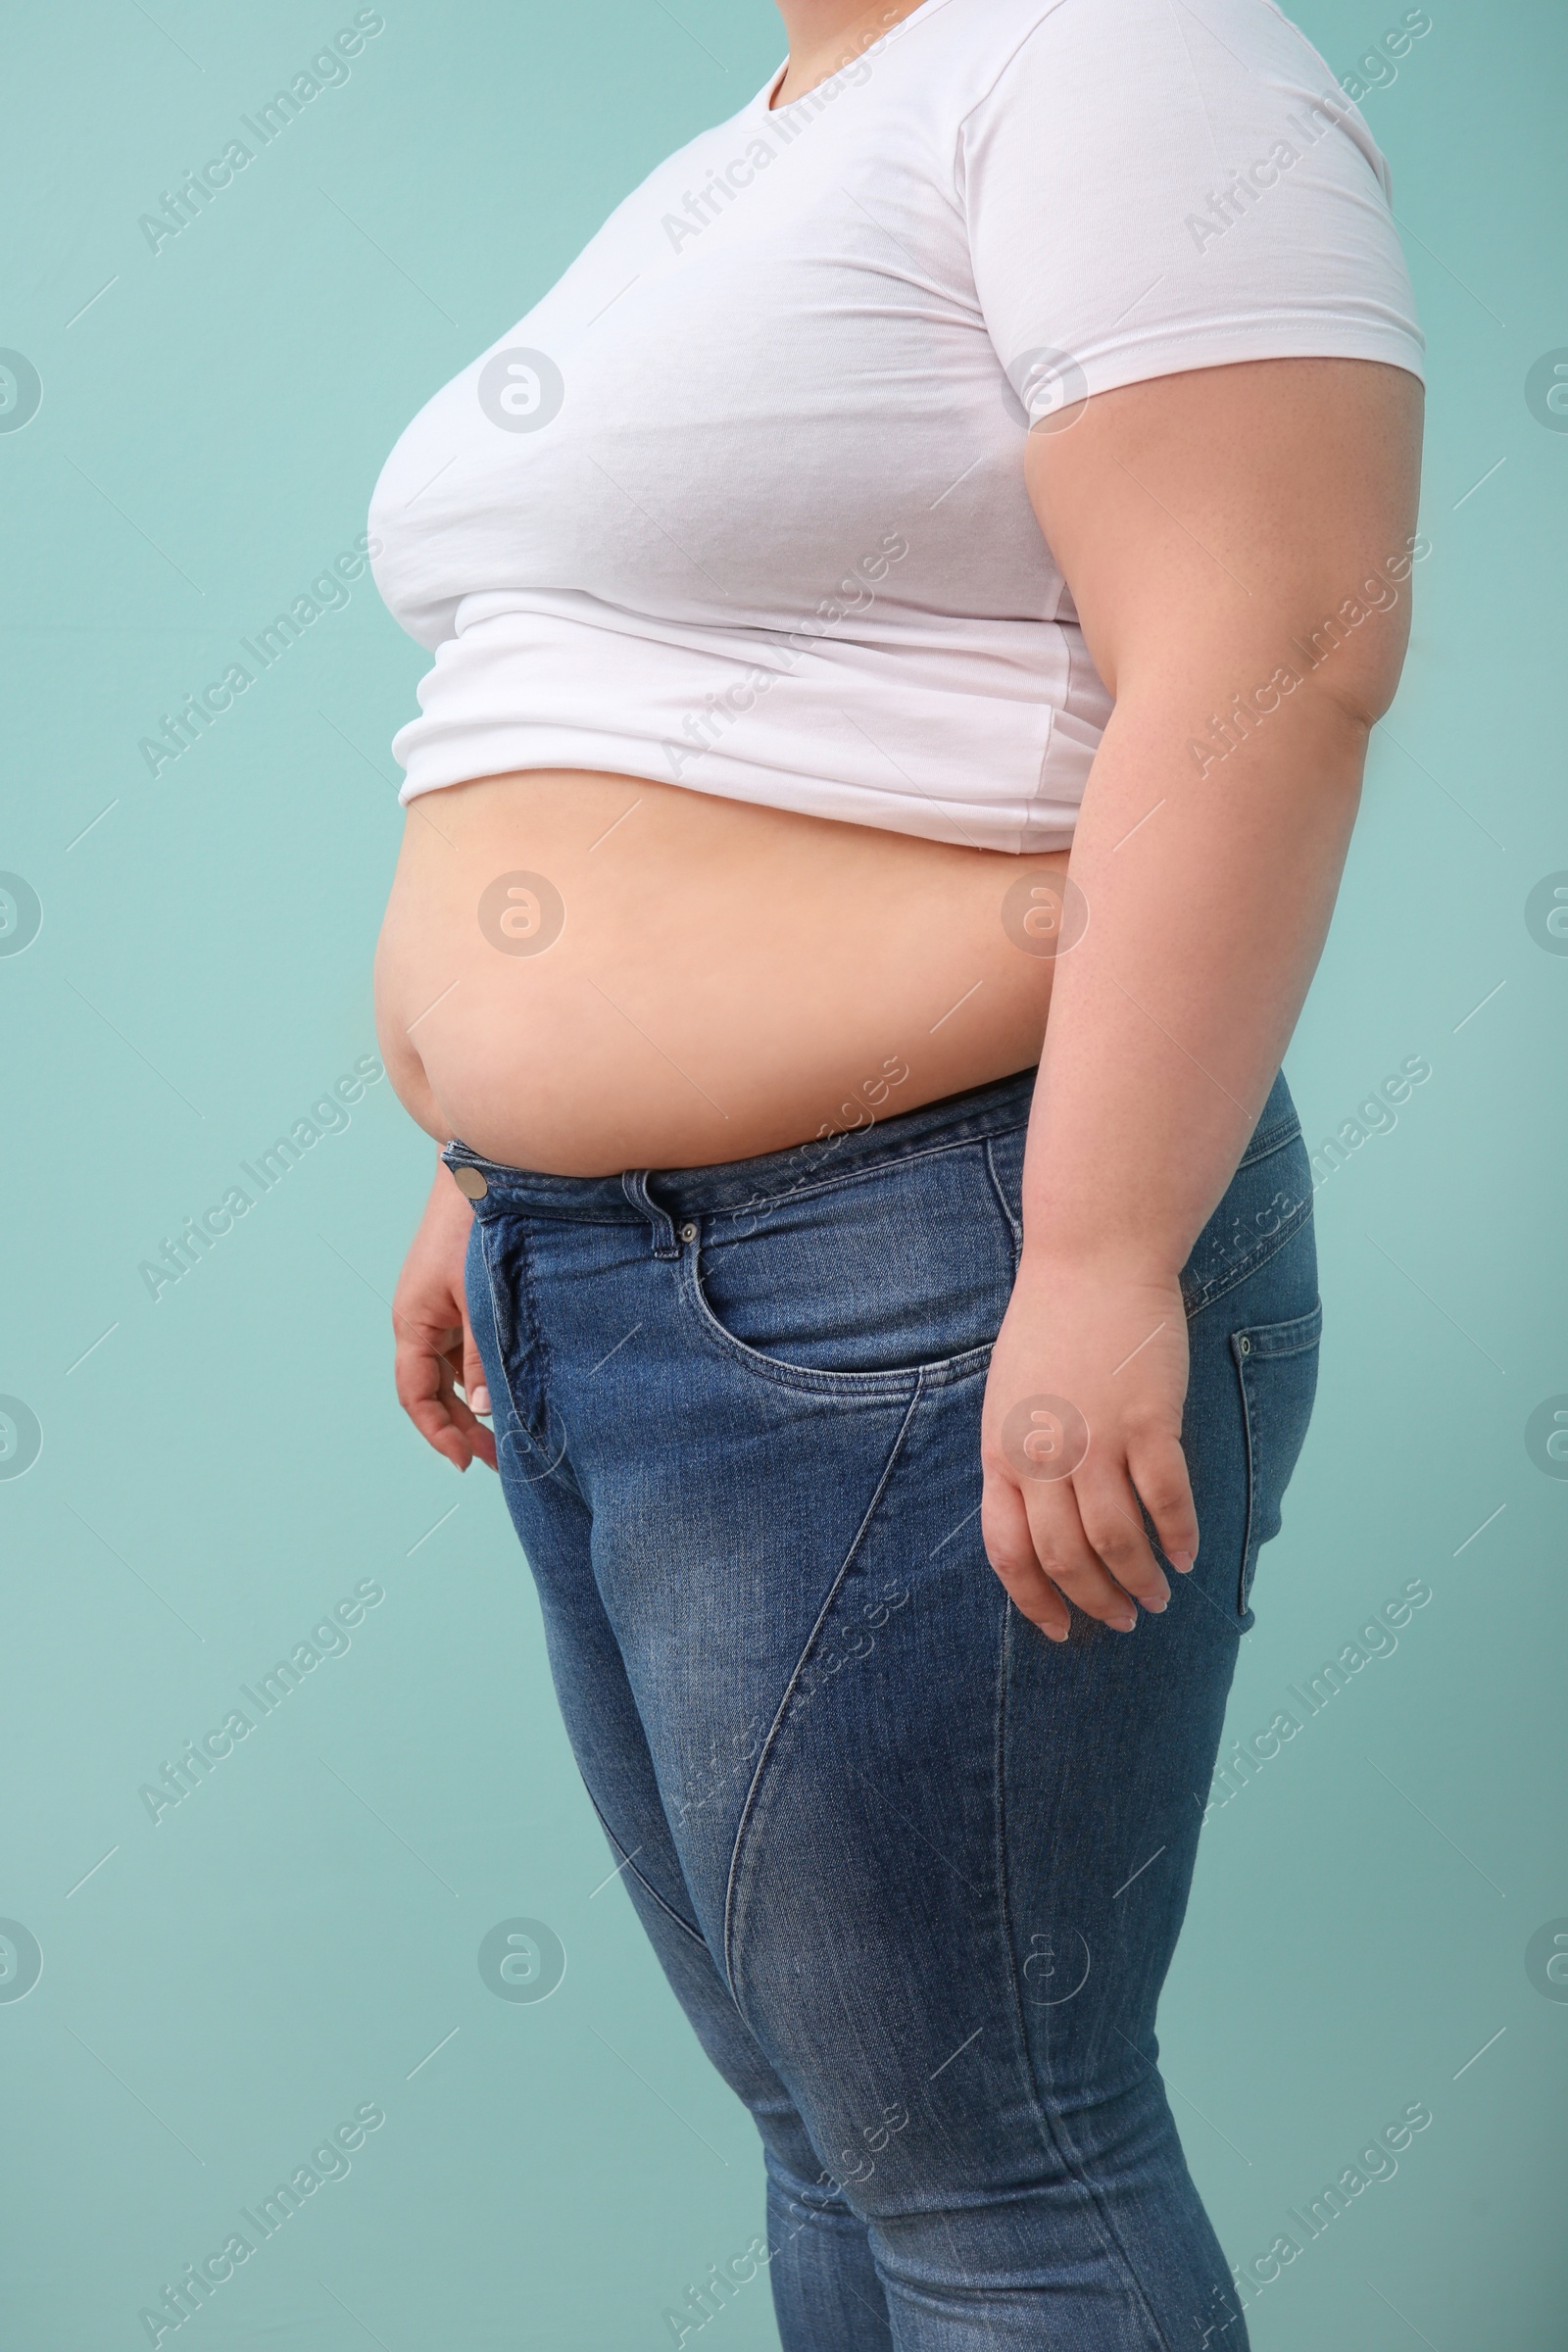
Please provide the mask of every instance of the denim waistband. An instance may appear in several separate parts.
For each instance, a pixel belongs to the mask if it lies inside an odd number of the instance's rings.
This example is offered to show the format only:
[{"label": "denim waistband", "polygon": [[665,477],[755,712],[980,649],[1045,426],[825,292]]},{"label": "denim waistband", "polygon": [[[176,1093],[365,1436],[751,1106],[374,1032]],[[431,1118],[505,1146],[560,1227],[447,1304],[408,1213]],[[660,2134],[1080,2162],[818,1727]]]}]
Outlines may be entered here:
[{"label": "denim waistband", "polygon": [[[1014,1132],[1028,1123],[1037,1071],[1030,1069],[849,1129],[750,1158],[684,1169],[631,1169],[615,1174],[581,1178],[525,1169],[487,1159],[457,1139],[441,1154],[449,1168],[473,1167],[485,1178],[484,1204],[592,1222],[640,1222],[756,1207],[938,1150]],[[1298,1134],[1300,1125],[1282,1070],[1277,1074],[1240,1164],[1247,1165]]]},{"label": "denim waistband", "polygon": [[446,1165],[475,1167],[486,1181],[485,1203],[590,1221],[647,1221],[650,1211],[642,1197],[672,1213],[710,1214],[730,1208],[751,1207],[934,1150],[999,1135],[1027,1125],[1037,1071],[1032,1068],[880,1119],[869,1113],[866,1124],[774,1152],[729,1162],[672,1170],[634,1169],[612,1175],[579,1178],[524,1169],[489,1160],[457,1139],[443,1150]]}]

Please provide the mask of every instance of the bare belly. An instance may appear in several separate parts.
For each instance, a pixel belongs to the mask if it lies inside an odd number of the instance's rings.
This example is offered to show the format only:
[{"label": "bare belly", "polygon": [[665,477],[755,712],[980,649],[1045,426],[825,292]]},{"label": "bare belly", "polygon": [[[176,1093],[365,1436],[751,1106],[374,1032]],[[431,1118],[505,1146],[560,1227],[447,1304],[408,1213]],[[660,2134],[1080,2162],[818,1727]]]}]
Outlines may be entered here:
[{"label": "bare belly", "polygon": [[411,1115],[440,1141],[456,1135],[486,1157],[559,1174],[587,1175],[739,1159],[870,1121],[1029,1066],[1039,1057],[1049,1003],[1064,853],[1023,858],[737,803],[639,778],[555,769],[477,779],[414,801],[375,959],[376,1025],[390,1077]]}]

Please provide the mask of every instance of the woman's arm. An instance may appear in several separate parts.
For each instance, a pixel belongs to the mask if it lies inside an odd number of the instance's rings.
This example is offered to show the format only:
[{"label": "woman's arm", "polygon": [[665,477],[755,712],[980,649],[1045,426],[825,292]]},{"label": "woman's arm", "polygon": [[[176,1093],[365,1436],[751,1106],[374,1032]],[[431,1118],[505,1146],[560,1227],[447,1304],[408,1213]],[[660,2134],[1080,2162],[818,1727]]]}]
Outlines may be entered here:
[{"label": "woman's arm", "polygon": [[[1402,369],[1363,361],[1265,361],[1171,376],[1104,394],[1031,433],[1025,462],[1036,514],[1068,581],[1095,663],[1117,699],[1085,796],[1069,871],[1088,904],[1088,929],[1057,968],[1024,1173],[1024,1250],[1014,1296],[994,1354],[985,1409],[983,1525],[989,1557],[1020,1609],[1058,1640],[1069,1624],[1062,1594],[1106,1623],[1133,1623],[1129,1594],[1157,1610],[1169,1590],[1142,1531],[1141,1498],[1174,1566],[1189,1565],[1200,1541],[1179,1435],[1188,1368],[1179,1271],[1236,1169],[1291,1035],[1324,941],[1359,795],[1369,729],[1394,698],[1409,631],[1409,567],[1418,491],[1421,386]],[[1018,1448],[1031,1398],[1065,1398],[1087,1425],[1088,1451],[1069,1475],[1039,1477]],[[1032,1457],[1038,1456],[1058,1440],[1049,1417]]]}]

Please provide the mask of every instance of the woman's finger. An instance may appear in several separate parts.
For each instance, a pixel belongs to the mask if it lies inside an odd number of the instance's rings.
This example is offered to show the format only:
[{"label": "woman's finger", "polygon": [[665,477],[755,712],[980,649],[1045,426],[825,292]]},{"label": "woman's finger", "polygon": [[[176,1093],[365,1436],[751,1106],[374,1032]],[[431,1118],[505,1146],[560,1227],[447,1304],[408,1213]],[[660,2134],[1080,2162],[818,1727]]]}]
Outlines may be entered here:
[{"label": "woman's finger", "polygon": [[478,1458],[494,1471],[497,1467],[496,1444],[492,1431],[477,1417],[469,1402],[456,1393],[455,1383],[448,1382],[446,1401],[450,1420],[466,1448],[470,1458]]},{"label": "woman's finger", "polygon": [[1164,1556],[1178,1572],[1190,1571],[1199,1549],[1200,1532],[1187,1462],[1179,1441],[1171,1436],[1156,1436],[1128,1446],[1128,1467],[1136,1492],[1153,1524]]},{"label": "woman's finger", "polygon": [[395,1386],[400,1404],[427,1443],[460,1470],[466,1470],[475,1450],[464,1438],[454,1422],[451,1373],[438,1347],[400,1334],[394,1364]]},{"label": "woman's finger", "polygon": [[990,1563],[1017,1609],[1052,1640],[1066,1641],[1070,1624],[1068,1609],[1059,1592],[1045,1578],[1035,1553],[1027,1513],[1017,1488],[1004,1473],[987,1470],[981,1511],[982,1538]]},{"label": "woman's finger", "polygon": [[1169,1601],[1169,1587],[1149,1543],[1134,1488],[1126,1469],[1091,1459],[1076,1472],[1073,1485],[1085,1538],[1116,1585],[1152,1613],[1161,1612]]},{"label": "woman's finger", "polygon": [[1132,1631],[1138,1618],[1134,1602],[1098,1558],[1082,1524],[1071,1478],[1026,1482],[1023,1494],[1034,1550],[1043,1572],[1077,1608],[1119,1631]]},{"label": "woman's finger", "polygon": [[495,1470],[497,1463],[493,1435],[477,1416],[489,1413],[490,1403],[483,1369],[465,1315],[464,1322],[452,1335],[452,1344],[443,1350],[443,1395],[452,1423],[473,1455]]},{"label": "woman's finger", "polygon": [[494,1435],[478,1416],[488,1416],[492,1408],[483,1366],[465,1313],[460,1348],[454,1350],[454,1374],[461,1372],[461,1395],[454,1393],[451,1407],[454,1420],[474,1454],[492,1469],[498,1468]]},{"label": "woman's finger", "polygon": [[493,1438],[478,1416],[488,1416],[491,1408],[484,1371],[466,1317],[462,1325],[450,1332],[450,1344],[442,1348],[443,1375],[442,1394],[453,1424],[474,1455],[493,1469],[498,1466]]},{"label": "woman's finger", "polygon": [[463,1386],[465,1395],[473,1412],[480,1417],[489,1418],[492,1409],[484,1369],[469,1326],[466,1317],[463,1334]]}]

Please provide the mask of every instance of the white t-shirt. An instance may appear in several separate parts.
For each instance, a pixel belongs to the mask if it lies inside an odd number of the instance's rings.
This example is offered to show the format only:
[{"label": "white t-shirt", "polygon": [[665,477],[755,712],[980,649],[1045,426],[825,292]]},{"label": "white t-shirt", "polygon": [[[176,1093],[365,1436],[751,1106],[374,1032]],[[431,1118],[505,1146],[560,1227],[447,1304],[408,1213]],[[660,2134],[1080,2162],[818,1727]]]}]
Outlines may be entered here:
[{"label": "white t-shirt", "polygon": [[1342,355],[1422,371],[1422,349],[1380,150],[1322,60],[1270,0],[930,0],[812,93],[770,112],[775,82],[651,172],[534,308],[427,404],[397,443],[373,493],[374,577],[393,614],[436,659],[393,749],[407,772],[402,799],[493,772],[545,767],[609,770],[898,831],[1018,853],[1065,847],[1110,704],[1024,489],[1028,424],[1068,430],[1077,400],[1143,378],[1262,358]]}]

